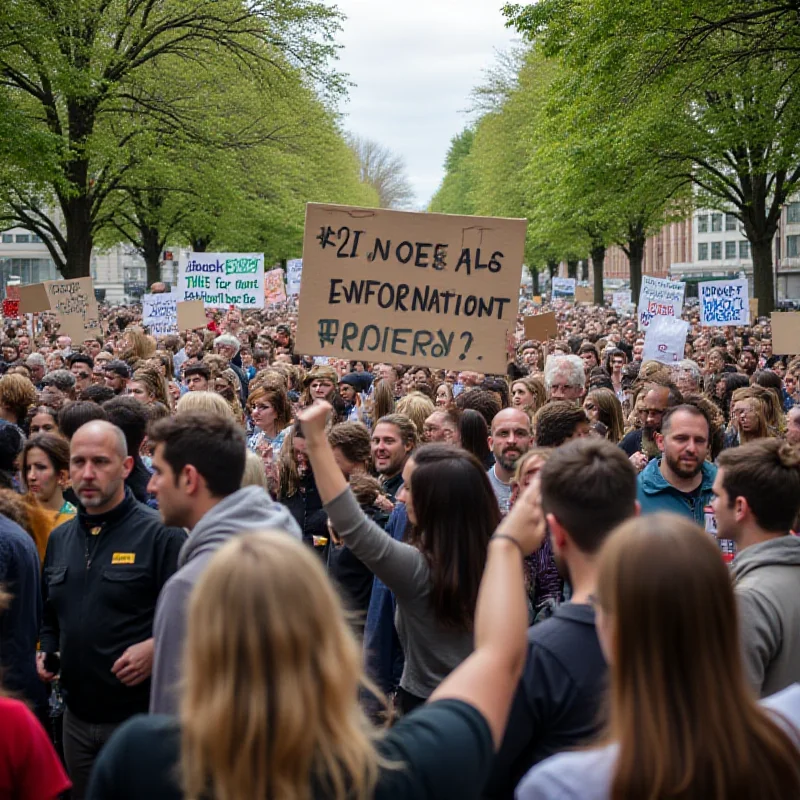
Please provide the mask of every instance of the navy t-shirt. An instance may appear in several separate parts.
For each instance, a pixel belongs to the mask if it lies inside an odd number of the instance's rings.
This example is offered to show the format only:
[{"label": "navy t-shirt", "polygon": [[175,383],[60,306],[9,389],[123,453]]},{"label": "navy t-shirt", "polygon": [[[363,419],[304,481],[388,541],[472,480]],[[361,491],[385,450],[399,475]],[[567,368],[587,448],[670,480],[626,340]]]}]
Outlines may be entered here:
[{"label": "navy t-shirt", "polygon": [[[377,745],[379,753],[390,762],[404,765],[398,769],[387,769],[381,772],[374,794],[375,800],[422,800],[449,797],[465,800],[478,797],[491,767],[493,748],[490,729],[485,719],[474,707],[457,700],[441,700],[421,707],[399,721]],[[183,796],[177,782],[180,742],[180,732],[176,719],[161,715],[139,715],[122,725],[101,752],[95,763],[86,800],[182,800]],[[314,800],[324,800],[325,795],[317,792]]]},{"label": "navy t-shirt", "polygon": [[588,605],[567,603],[558,607],[552,617],[530,628],[527,663],[513,702],[503,742],[497,754],[484,796],[491,798],[513,798],[516,785],[533,765],[556,753],[586,743],[598,732],[600,700],[605,689],[607,669],[596,632],[594,609]]},{"label": "navy t-shirt", "polygon": [[0,614],[0,664],[4,689],[17,693],[36,706],[40,706],[45,702],[46,694],[45,686],[38,678],[36,670],[36,649],[42,613],[42,601],[40,575],[40,564],[36,546],[31,536],[17,524],[0,514],[0,584],[12,597],[9,608]]}]

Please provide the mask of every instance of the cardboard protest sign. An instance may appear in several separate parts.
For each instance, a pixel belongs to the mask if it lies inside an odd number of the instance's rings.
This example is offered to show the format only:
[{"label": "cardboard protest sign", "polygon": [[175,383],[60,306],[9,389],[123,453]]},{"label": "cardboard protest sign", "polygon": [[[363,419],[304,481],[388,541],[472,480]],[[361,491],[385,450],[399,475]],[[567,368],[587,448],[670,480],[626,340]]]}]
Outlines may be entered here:
[{"label": "cardboard protest sign", "polygon": [[773,352],[778,355],[787,355],[791,356],[800,354],[800,312],[771,312],[771,324]]},{"label": "cardboard protest sign", "polygon": [[50,311],[50,300],[44,283],[39,283],[23,286],[19,286],[20,313],[24,314],[29,313],[36,313]]},{"label": "cardboard protest sign", "polygon": [[274,269],[269,271],[265,274],[264,297],[266,304],[272,304],[286,301],[286,293],[284,285],[284,272],[280,269]]},{"label": "cardboard protest sign", "polygon": [[594,295],[592,287],[576,287],[575,296],[575,301],[578,303],[594,303]]},{"label": "cardboard protest sign", "polygon": [[209,253],[192,252],[180,255],[178,285],[179,301],[202,299],[207,307],[228,307],[232,305],[243,309],[264,308],[264,287],[265,279],[263,254]]},{"label": "cardboard protest sign", "polygon": [[49,281],[44,284],[49,299],[50,310],[55,313],[60,324],[59,332],[72,338],[74,343],[102,334],[99,318],[99,311],[91,276],[68,280]]},{"label": "cardboard protest sign", "polygon": [[143,314],[143,325],[147,327],[150,333],[156,336],[166,334],[178,332],[177,311],[178,293],[174,291],[168,293],[146,294],[142,296]]},{"label": "cardboard protest sign", "polygon": [[712,327],[748,325],[749,321],[748,283],[746,279],[729,280],[699,283],[698,288],[698,293],[700,301],[700,325]]},{"label": "cardboard protest sign", "polygon": [[523,321],[524,325],[524,333],[525,339],[540,341],[545,341],[550,338],[555,338],[558,334],[558,326],[555,312],[548,313],[525,317]]},{"label": "cardboard protest sign", "polygon": [[303,259],[293,259],[287,261],[286,274],[286,291],[288,295],[298,295],[300,292],[303,263]]},{"label": "cardboard protest sign", "polygon": [[749,304],[750,318],[751,322],[758,318],[758,298],[749,298]]},{"label": "cardboard protest sign", "polygon": [[685,283],[643,275],[640,292],[638,308],[638,328],[645,331],[656,316],[667,316],[680,318],[683,306],[685,287]]},{"label": "cardboard protest sign", "polygon": [[506,335],[515,329],[526,226],[525,220],[498,219],[313,204],[307,206],[296,352],[353,358],[385,359],[410,364],[504,373],[506,368]]},{"label": "cardboard protest sign", "polygon": [[654,360],[668,364],[673,364],[684,358],[685,344],[690,324],[684,320],[669,316],[656,315],[650,322],[647,329],[642,356],[642,361]]},{"label": "cardboard protest sign", "polygon": [[631,293],[628,289],[627,291],[612,292],[612,308],[619,309],[623,309],[629,307],[631,304]]},{"label": "cardboard protest sign", "polygon": [[178,302],[176,307],[177,325],[179,331],[193,330],[200,328],[205,328],[208,322],[205,312],[205,306],[202,300],[193,300],[191,301],[182,301]]},{"label": "cardboard protest sign", "polygon": [[553,277],[551,287],[551,300],[559,299],[574,300],[576,291],[576,280],[573,278],[567,278]]}]

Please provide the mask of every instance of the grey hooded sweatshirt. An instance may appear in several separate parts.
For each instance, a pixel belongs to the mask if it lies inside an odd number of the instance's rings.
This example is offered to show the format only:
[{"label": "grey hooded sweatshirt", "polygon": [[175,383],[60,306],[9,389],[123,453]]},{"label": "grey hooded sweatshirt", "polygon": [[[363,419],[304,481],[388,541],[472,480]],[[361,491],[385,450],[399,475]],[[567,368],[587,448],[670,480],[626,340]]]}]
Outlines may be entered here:
[{"label": "grey hooded sweatshirt", "polygon": [[766,697],[800,681],[800,538],[790,535],[777,537],[748,547],[738,554],[731,565],[737,602],[746,673],[753,688],[761,697]]},{"label": "grey hooded sweatshirt", "polygon": [[154,624],[154,657],[150,703],[150,713],[176,714],[178,706],[178,684],[182,674],[181,663],[185,637],[189,595],[215,552],[233,536],[244,532],[272,529],[282,530],[301,540],[301,531],[289,511],[282,505],[272,500],[262,488],[251,486],[243,488],[228,496],[206,513],[193,529],[180,552],[177,572],[167,581],[158,598]]}]

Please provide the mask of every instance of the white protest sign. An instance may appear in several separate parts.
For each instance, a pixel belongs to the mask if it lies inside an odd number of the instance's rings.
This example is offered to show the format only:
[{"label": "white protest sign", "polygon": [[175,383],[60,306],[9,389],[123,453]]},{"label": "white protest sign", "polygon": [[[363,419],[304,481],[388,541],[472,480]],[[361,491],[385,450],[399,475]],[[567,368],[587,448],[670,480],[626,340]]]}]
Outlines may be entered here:
[{"label": "white protest sign", "polygon": [[552,299],[574,299],[576,292],[576,279],[570,278],[553,277],[551,287]]},{"label": "white protest sign", "polygon": [[749,312],[748,283],[746,278],[730,280],[699,283],[698,292],[700,300],[700,326],[718,327],[725,326],[741,326],[749,324]]},{"label": "white protest sign", "polygon": [[142,296],[143,314],[143,323],[149,330],[152,335],[160,335],[174,333],[178,331],[177,320],[177,313],[178,293],[173,291],[168,293],[146,294]]},{"label": "white protest sign", "polygon": [[685,283],[649,276],[642,276],[638,308],[639,330],[646,330],[656,316],[666,316],[679,318],[683,307],[685,287]]},{"label": "white protest sign", "polygon": [[612,292],[612,308],[619,309],[626,308],[631,305],[631,292],[629,291]]},{"label": "white protest sign", "polygon": [[244,309],[264,308],[264,286],[265,278],[263,254],[209,253],[193,252],[181,255],[179,266],[178,291],[178,300],[203,300],[206,307],[215,307],[219,308],[233,306]]},{"label": "white protest sign", "polygon": [[298,295],[300,291],[301,280],[303,261],[302,259],[293,259],[287,261],[286,274],[286,291],[288,295]]},{"label": "white protest sign", "polygon": [[642,361],[653,360],[668,364],[674,364],[684,358],[685,344],[690,324],[684,320],[669,316],[656,315],[650,322],[647,329],[642,356]]},{"label": "white protest sign", "polygon": [[286,302],[286,293],[284,283],[284,275],[282,269],[278,268],[267,272],[264,277],[265,282],[264,295],[266,304],[272,304]]}]

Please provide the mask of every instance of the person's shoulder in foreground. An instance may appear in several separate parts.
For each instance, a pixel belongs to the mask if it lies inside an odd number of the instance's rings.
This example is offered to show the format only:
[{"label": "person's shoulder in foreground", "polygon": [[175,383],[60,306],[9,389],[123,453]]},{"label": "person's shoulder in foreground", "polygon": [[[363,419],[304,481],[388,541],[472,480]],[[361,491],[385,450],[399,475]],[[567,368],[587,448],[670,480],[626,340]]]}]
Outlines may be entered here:
[{"label": "person's shoulder in foreground", "polygon": [[559,754],[542,762],[531,769],[518,785],[515,796],[519,800],[608,800],[617,749],[614,744],[602,748]]},{"label": "person's shoulder in foreground", "polygon": [[[556,755],[531,769],[519,784],[516,793],[517,800],[606,800],[610,795],[610,790],[617,754],[617,745],[610,745],[602,748]],[[782,691],[762,701],[762,705],[772,711],[779,722],[800,742],[800,683],[796,683]]]},{"label": "person's shoulder in foreground", "polygon": [[44,729],[36,718],[23,702],[9,698],[0,698],[0,796],[24,798],[28,800],[54,800],[71,787],[71,783]]},{"label": "person's shoulder in foreground", "polygon": [[[383,759],[398,766],[382,771],[374,796],[378,800],[420,800],[446,797],[461,798],[478,797],[491,765],[493,749],[490,729],[485,719],[474,707],[457,700],[442,700],[427,704],[401,720],[378,743],[378,750]],[[180,733],[177,720],[161,715],[141,716],[130,719],[117,731],[102,751],[94,767],[87,800],[181,800],[182,796],[175,769],[179,759]]]}]

